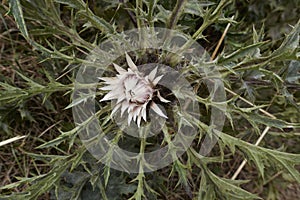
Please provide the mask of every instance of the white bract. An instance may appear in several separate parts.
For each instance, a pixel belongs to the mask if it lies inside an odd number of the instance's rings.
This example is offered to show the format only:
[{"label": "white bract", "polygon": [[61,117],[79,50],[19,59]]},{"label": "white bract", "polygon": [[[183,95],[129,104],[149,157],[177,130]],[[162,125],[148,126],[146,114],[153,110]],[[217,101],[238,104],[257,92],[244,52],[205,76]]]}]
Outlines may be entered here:
[{"label": "white bract", "polygon": [[165,103],[169,102],[160,95],[159,91],[154,89],[163,76],[163,75],[156,77],[157,67],[150,72],[147,76],[143,76],[128,54],[126,54],[126,60],[129,67],[127,71],[116,64],[113,63],[114,67],[119,74],[116,75],[116,77],[108,77],[98,78],[103,81],[108,85],[99,89],[109,91],[99,102],[116,99],[118,101],[112,111],[111,115],[115,114],[118,109],[121,109],[121,118],[127,109],[128,115],[128,124],[129,126],[132,120],[136,122],[139,128],[141,121],[142,117],[146,122],[146,111],[148,103],[150,103],[150,108],[154,111],[160,116],[166,118],[167,117],[158,106],[152,99],[155,91],[160,101]]}]

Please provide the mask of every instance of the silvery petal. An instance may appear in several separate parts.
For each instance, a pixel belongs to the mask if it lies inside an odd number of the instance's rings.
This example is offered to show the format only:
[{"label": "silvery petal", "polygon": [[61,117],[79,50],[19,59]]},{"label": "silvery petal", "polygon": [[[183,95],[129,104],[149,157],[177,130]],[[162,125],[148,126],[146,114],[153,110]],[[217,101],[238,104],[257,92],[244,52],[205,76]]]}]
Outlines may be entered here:
[{"label": "silvery petal", "polygon": [[117,86],[112,85],[109,85],[99,88],[101,90],[112,90]]},{"label": "silvery petal", "polygon": [[126,108],[127,110],[129,106],[129,102],[125,101],[122,102],[121,113],[121,118],[126,110]]},{"label": "silvery petal", "polygon": [[132,69],[128,68],[127,70],[128,72],[126,73],[131,74],[135,74],[134,70],[133,72]]},{"label": "silvery petal", "polygon": [[113,62],[114,67],[119,74],[123,74],[127,72],[127,71],[118,65],[114,63]]},{"label": "silvery petal", "polygon": [[[146,106],[143,106],[141,113],[142,113],[142,118],[143,116],[144,121],[146,121]],[[147,105],[146,103],[145,105]]]},{"label": "silvery petal", "polygon": [[137,121],[138,128],[140,128],[141,118],[141,116],[139,114]]},{"label": "silvery petal", "polygon": [[137,67],[133,62],[130,56],[126,53],[126,60],[129,67],[134,71],[138,71]]},{"label": "silvery petal", "polygon": [[118,96],[124,95],[124,88],[122,87],[117,87],[113,90],[111,91],[113,92],[117,95],[115,96]]},{"label": "silvery petal", "polygon": [[98,79],[99,79],[106,82],[113,82],[117,80],[119,80],[115,77],[98,77]]},{"label": "silvery petal", "polygon": [[111,116],[113,116],[116,111],[121,107],[121,104],[116,104],[114,108],[111,113]]},{"label": "silvery petal", "polygon": [[155,86],[156,86],[159,81],[160,81],[163,76],[164,75],[162,75],[157,77],[153,80],[152,84]]},{"label": "silvery petal", "polygon": [[158,66],[157,68],[156,66],[156,68],[152,70],[148,76],[148,78],[152,83],[155,78],[157,71]]},{"label": "silvery petal", "polygon": [[138,118],[142,116],[141,115],[142,107],[140,105],[135,112],[136,112],[136,115]]},{"label": "silvery petal", "polygon": [[144,78],[147,83],[149,83],[150,82],[149,75],[146,75]]},{"label": "silvery petal", "polygon": [[119,79],[117,80],[123,80],[127,77],[129,76],[127,75],[131,75],[127,72],[123,74],[118,74],[115,76]]},{"label": "silvery petal", "polygon": [[135,107],[132,112],[133,117],[133,121],[137,121],[136,120],[138,113]]},{"label": "silvery petal", "polygon": [[110,100],[115,99],[117,95],[114,91],[111,91],[105,95],[100,101],[100,102]]},{"label": "silvery petal", "polygon": [[129,103],[128,109],[128,113],[133,111],[133,110],[136,105],[135,103]]},{"label": "silvery petal", "polygon": [[160,101],[165,103],[169,103],[170,101],[166,99],[161,96],[159,91],[157,91],[157,96],[160,100]]},{"label": "silvery petal", "polygon": [[138,79],[136,78],[128,78],[128,80],[125,80],[124,83],[125,89],[128,91],[133,89],[136,85],[138,81]]},{"label": "silvery petal", "polygon": [[131,97],[131,95],[129,91],[125,90],[126,101],[127,99],[128,101]]},{"label": "silvery petal", "polygon": [[152,102],[150,106],[150,108],[154,111],[160,116],[166,118],[168,118],[162,111],[158,106],[156,103]]},{"label": "silvery petal", "polygon": [[132,120],[132,113],[130,113],[132,112],[128,113],[128,125],[129,127]]},{"label": "silvery petal", "polygon": [[123,101],[126,97],[124,93],[122,93],[118,98],[117,103],[119,103]]},{"label": "silvery petal", "polygon": [[148,90],[148,86],[147,88],[146,86],[141,84],[142,85],[139,85],[133,89],[133,93],[134,92],[136,96],[142,96],[146,94],[147,94]]}]

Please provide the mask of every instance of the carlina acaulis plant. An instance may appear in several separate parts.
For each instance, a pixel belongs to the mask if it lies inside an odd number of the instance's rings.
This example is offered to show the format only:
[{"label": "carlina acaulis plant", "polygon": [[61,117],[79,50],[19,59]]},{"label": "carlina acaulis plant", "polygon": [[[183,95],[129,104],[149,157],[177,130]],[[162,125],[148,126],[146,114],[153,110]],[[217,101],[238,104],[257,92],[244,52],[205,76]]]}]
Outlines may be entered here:
[{"label": "carlina acaulis plant", "polygon": [[100,77],[99,79],[103,81],[108,85],[99,89],[104,90],[110,91],[99,101],[104,101],[116,99],[117,101],[111,113],[112,116],[119,108],[121,111],[121,117],[127,109],[128,117],[128,124],[129,126],[132,120],[137,123],[139,128],[142,120],[147,121],[147,105],[150,104],[150,108],[157,114],[162,117],[168,118],[162,111],[154,101],[152,101],[153,95],[156,95],[160,101],[166,103],[171,102],[161,96],[159,90],[155,89],[155,87],[163,76],[164,75],[156,76],[157,72],[157,67],[152,70],[148,75],[141,73],[128,54],[126,52],[126,58],[128,69],[126,70],[117,65],[118,64],[113,63],[115,70],[119,73],[114,77]]},{"label": "carlina acaulis plant", "polygon": [[[300,198],[300,136],[300,91],[300,49],[299,45],[300,21],[300,0],[283,1],[183,0],[170,1],[166,0],[100,0],[6,0],[0,6],[0,200],[89,200],[96,199],[115,200],[170,199],[237,200],[251,199],[282,200],[295,200]],[[145,28],[154,34],[157,27],[175,30],[182,35],[163,34],[170,45],[188,39],[189,43],[171,53],[161,49],[151,50],[123,48],[130,41],[123,37],[126,31]],[[141,65],[158,62],[175,70],[187,80],[195,98],[186,107],[191,108],[197,104],[199,113],[187,113],[177,107],[177,102],[185,102],[190,93],[180,93],[182,87],[174,87],[172,91],[161,84],[168,78],[158,66],[143,70]],[[128,154],[114,154],[116,147],[136,154],[133,161],[140,173],[129,173],[104,165],[89,152],[83,142],[93,145],[93,138],[107,140],[104,146],[94,145],[100,148],[108,147],[103,158],[107,161],[117,161],[119,157],[131,161]],[[209,69],[213,66],[220,74],[227,98],[221,102],[211,101],[209,91],[205,84],[205,77],[199,73],[199,68]],[[145,154],[165,147],[165,152],[177,158],[169,165],[147,174],[143,169],[152,167],[150,161],[160,162],[155,156],[147,160]],[[222,130],[214,131],[210,125],[212,109],[226,104],[226,119]],[[114,46],[124,53],[101,69],[91,59],[104,64],[102,57],[118,52],[109,52],[111,46],[104,45],[113,36],[122,39],[113,41]],[[196,130],[196,135],[191,144],[183,154],[177,157],[177,152],[189,138],[179,137],[178,146],[174,146],[174,141],[180,130],[192,130]],[[73,109],[88,104],[92,99],[95,103],[93,116],[80,115],[82,123],[74,123]],[[185,51],[194,52],[193,41],[202,46],[204,51],[213,57],[202,62],[199,55],[189,62],[184,61]],[[209,155],[204,156],[199,153],[206,136],[219,138]],[[87,75],[96,75],[97,83],[81,83]],[[101,46],[108,49],[105,55],[89,56]],[[117,115],[125,119],[126,128],[121,129],[116,119]],[[131,128],[145,138],[138,138],[125,133]],[[78,131],[86,131],[86,135],[93,136],[91,140],[80,137]],[[94,131],[95,120],[102,131],[90,133],[87,128]],[[83,92],[75,94],[76,84],[81,87]],[[154,135],[143,134],[147,130],[159,132]],[[143,32],[135,37],[142,40],[147,34]],[[130,169],[126,162],[119,161],[120,166]],[[84,65],[92,67],[81,70],[77,80],[78,71]],[[151,116],[155,116],[159,123],[151,123]],[[92,95],[84,91],[95,91]],[[180,49],[180,56],[174,55]]]}]

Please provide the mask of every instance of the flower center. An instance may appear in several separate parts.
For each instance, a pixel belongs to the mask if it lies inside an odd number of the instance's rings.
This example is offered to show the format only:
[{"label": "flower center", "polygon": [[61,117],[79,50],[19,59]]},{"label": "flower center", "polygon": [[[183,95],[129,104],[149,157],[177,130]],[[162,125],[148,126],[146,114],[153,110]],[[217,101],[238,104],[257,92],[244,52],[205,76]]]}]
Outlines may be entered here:
[{"label": "flower center", "polygon": [[143,104],[148,103],[151,99],[153,94],[153,90],[150,84],[143,78],[138,77],[135,75],[131,76],[129,76],[124,80],[124,84],[125,92],[127,99],[129,102],[139,104]]}]

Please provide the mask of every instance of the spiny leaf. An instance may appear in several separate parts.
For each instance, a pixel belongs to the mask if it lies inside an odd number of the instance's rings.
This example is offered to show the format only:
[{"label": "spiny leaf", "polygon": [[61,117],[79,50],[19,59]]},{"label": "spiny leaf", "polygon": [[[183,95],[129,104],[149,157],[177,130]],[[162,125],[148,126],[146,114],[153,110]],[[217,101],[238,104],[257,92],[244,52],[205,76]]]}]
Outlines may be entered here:
[{"label": "spiny leaf", "polygon": [[285,80],[290,83],[300,83],[300,61],[299,61],[294,60],[290,62],[287,73]]},{"label": "spiny leaf", "polygon": [[74,137],[75,134],[79,129],[81,127],[77,126],[75,128],[69,131],[65,132],[62,132],[61,130],[61,135],[58,137],[37,147],[36,148],[38,149],[43,148],[47,148],[53,146],[59,145],[62,142],[71,137]]},{"label": "spiny leaf", "polygon": [[83,1],[79,0],[53,0],[58,3],[65,4],[73,8],[80,9],[78,10],[83,10],[85,7],[85,3]]},{"label": "spiny leaf", "polygon": [[22,8],[19,0],[9,0],[10,7],[10,11],[14,17],[18,26],[18,27],[25,38],[26,39],[28,40],[29,38],[29,36],[26,25],[24,20]]},{"label": "spiny leaf", "polygon": [[300,24],[300,19],[295,26],[289,34],[287,35],[282,43],[279,48],[274,51],[270,56],[271,59],[272,57],[272,60],[276,60],[288,58],[292,56],[293,56],[293,51],[299,46],[299,42]]},{"label": "spiny leaf", "polygon": [[229,180],[222,178],[219,177],[213,173],[207,168],[205,167],[204,169],[206,173],[206,177],[207,175],[209,178],[217,188],[217,192],[219,192],[221,197],[232,200],[233,199],[241,199],[239,200],[246,199],[262,199],[256,195],[249,192],[239,187],[232,183],[240,183],[230,180]]},{"label": "spiny leaf", "polygon": [[239,49],[227,56],[220,57],[218,60],[218,63],[221,64],[225,64],[229,62],[236,61],[238,59],[243,58],[248,55],[252,54],[253,52],[257,50],[257,48],[262,46],[269,42],[266,41],[264,42],[260,42],[244,47],[243,47]]},{"label": "spiny leaf", "polygon": [[190,14],[199,16],[203,17],[204,13],[204,7],[210,6],[216,4],[213,2],[200,2],[196,0],[189,0],[189,2],[188,0],[184,9],[184,12]]},{"label": "spiny leaf", "polygon": [[272,166],[277,166],[288,171],[295,179],[298,182],[300,182],[300,174],[294,167],[295,165],[300,164],[300,154],[294,154],[282,152],[265,148],[257,146],[253,144],[246,142],[234,137],[224,133],[220,132],[219,131],[219,135],[222,140],[226,145],[231,146],[236,146],[243,152],[247,155],[247,157],[254,161],[254,162],[258,167],[260,172],[261,172],[265,171],[263,169],[266,164],[272,164]]}]

